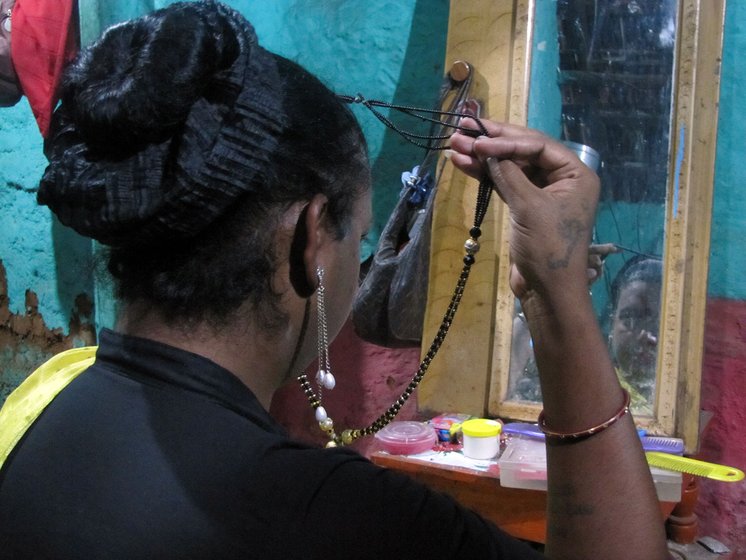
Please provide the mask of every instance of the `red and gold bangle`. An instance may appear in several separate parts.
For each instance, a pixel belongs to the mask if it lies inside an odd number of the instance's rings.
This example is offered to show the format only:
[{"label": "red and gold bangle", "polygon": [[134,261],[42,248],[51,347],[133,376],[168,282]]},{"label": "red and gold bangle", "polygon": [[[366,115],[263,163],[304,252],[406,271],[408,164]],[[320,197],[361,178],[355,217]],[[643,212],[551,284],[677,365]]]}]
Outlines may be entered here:
[{"label": "red and gold bangle", "polygon": [[548,442],[563,443],[571,443],[586,439],[603,431],[615,423],[629,412],[630,402],[630,393],[623,388],[624,402],[622,406],[612,417],[600,424],[585,430],[574,432],[558,432],[548,429],[546,425],[544,410],[539,414],[538,421],[539,428],[545,435]]}]

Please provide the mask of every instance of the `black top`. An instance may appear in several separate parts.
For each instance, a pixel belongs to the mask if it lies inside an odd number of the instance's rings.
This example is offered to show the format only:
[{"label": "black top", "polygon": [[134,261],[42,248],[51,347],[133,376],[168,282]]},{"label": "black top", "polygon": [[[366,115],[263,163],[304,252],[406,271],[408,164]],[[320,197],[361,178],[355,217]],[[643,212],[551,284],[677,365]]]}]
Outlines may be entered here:
[{"label": "black top", "polygon": [[538,554],[445,497],[400,474],[379,468],[351,450],[319,449],[292,442],[243,384],[229,372],[205,358],[149,340],[130,337],[103,330],[95,364],[64,389],[35,422],[11,454],[0,474],[0,558],[108,559],[173,558],[347,559],[468,558],[540,558]]}]

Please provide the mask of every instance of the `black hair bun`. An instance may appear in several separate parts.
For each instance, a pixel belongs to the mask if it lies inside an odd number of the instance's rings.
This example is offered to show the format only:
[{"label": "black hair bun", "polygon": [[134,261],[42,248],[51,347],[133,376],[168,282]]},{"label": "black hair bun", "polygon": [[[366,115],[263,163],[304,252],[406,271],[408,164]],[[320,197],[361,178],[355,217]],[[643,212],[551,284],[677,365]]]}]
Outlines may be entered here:
[{"label": "black hair bun", "polygon": [[154,12],[137,20],[110,28],[98,41],[83,51],[67,70],[63,86],[62,100],[71,110],[70,116],[85,143],[97,151],[136,149],[144,144],[161,141],[169,136],[183,123],[196,100],[204,95],[216,73],[229,68],[239,53],[239,44],[229,24],[212,2],[182,2]]},{"label": "black hair bun", "polygon": [[253,27],[239,12],[217,1],[181,2],[109,29],[102,38],[80,54],[66,75],[61,105],[56,109],[45,151],[50,162],[40,182],[37,202],[49,206],[62,222],[82,234],[111,245],[163,242],[195,236],[245,194],[262,190],[272,156],[288,123],[284,108],[284,82],[277,70],[276,57],[259,46]]}]

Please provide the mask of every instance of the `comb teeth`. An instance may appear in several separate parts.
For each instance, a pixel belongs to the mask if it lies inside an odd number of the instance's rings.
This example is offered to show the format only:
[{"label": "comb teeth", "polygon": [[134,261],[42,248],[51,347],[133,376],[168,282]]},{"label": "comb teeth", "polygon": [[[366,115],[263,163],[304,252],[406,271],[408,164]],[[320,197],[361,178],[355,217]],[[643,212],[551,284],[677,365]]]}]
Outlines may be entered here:
[{"label": "comb teeth", "polygon": [[682,455],[684,451],[684,443],[682,439],[656,436],[644,436],[640,438],[644,451],[654,451],[670,453],[671,454]]},{"label": "comb teeth", "polygon": [[712,474],[713,470],[712,467],[702,466],[687,466],[687,472],[694,475],[706,477]]}]

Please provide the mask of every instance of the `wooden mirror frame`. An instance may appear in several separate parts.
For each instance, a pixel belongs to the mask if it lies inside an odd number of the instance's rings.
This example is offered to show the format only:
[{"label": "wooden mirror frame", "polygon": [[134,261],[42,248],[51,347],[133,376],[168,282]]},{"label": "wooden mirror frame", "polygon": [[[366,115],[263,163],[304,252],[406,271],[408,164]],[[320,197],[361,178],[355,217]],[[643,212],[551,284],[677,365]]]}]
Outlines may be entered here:
[{"label": "wooden mirror frame", "polygon": [[[699,432],[699,407],[718,107],[720,66],[725,0],[679,0],[673,92],[671,141],[666,196],[664,271],[655,407],[655,416],[637,422],[653,433],[683,437],[688,453],[696,450]],[[505,400],[510,362],[514,299],[508,285],[508,218],[503,204],[495,197],[483,229],[483,243],[452,330],[420,388],[419,407],[428,411],[456,411],[515,420],[536,421],[541,406]],[[466,3],[452,0],[445,67],[457,59],[469,61],[477,74],[475,92],[489,118],[526,125],[534,7],[534,0],[474,0]],[[444,174],[437,194],[433,225],[433,242],[424,341],[426,346],[436,331],[460,269],[460,257],[470,224],[476,189],[472,181],[459,174]]]}]

